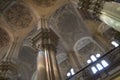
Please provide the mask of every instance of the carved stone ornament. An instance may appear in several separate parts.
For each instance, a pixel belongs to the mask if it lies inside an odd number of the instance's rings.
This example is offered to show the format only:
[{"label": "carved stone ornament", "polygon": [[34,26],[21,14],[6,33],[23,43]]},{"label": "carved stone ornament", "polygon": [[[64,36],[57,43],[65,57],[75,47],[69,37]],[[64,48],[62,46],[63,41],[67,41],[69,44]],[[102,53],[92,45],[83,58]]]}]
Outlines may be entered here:
[{"label": "carved stone ornament", "polygon": [[13,28],[20,28],[18,29],[28,27],[32,21],[32,16],[28,8],[21,4],[18,4],[16,3],[14,4],[9,8],[5,11],[4,16],[9,25]]},{"label": "carved stone ornament", "polygon": [[48,7],[54,4],[55,1],[56,3],[56,0],[32,0],[38,5],[44,7]]},{"label": "carved stone ornament", "polygon": [[9,40],[9,36],[6,31],[0,28],[0,48],[1,48],[8,45]]}]

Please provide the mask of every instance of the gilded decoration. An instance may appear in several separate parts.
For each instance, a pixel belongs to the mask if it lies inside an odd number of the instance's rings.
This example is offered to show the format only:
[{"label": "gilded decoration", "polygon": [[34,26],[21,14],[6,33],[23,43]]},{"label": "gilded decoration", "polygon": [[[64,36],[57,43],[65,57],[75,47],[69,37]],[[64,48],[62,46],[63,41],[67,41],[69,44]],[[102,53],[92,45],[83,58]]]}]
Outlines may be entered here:
[{"label": "gilded decoration", "polygon": [[44,7],[48,7],[52,5],[57,1],[55,0],[32,0],[38,5]]},{"label": "gilded decoration", "polygon": [[1,48],[8,45],[9,40],[9,36],[6,31],[0,28],[0,48]]},{"label": "gilded decoration", "polygon": [[27,9],[24,5],[20,4],[13,4],[12,6],[5,11],[4,15],[6,20],[10,25],[11,27],[20,28],[25,28],[29,26],[32,21],[32,16],[28,8]]}]

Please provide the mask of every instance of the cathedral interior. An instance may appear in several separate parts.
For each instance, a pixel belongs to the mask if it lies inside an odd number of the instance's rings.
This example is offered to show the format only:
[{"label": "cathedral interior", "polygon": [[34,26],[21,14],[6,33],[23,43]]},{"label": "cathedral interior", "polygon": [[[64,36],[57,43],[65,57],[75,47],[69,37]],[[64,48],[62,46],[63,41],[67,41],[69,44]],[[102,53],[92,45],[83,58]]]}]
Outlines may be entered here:
[{"label": "cathedral interior", "polygon": [[119,47],[120,41],[120,0],[0,0],[0,80],[120,80],[120,45]]}]

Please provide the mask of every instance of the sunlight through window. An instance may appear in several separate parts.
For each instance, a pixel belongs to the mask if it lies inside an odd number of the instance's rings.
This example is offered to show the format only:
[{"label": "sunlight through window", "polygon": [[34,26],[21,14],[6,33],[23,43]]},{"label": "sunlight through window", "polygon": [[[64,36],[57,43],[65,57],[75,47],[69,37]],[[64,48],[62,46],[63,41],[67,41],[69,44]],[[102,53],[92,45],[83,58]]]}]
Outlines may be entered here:
[{"label": "sunlight through window", "polygon": [[87,60],[87,63],[90,64],[91,62],[91,60]]},{"label": "sunlight through window", "polygon": [[74,69],[72,67],[67,74],[67,77],[69,77],[75,74]]},{"label": "sunlight through window", "polygon": [[73,67],[70,71],[73,76],[75,73]]},{"label": "sunlight through window", "polygon": [[103,69],[103,68],[101,64],[97,64],[96,67],[97,67],[99,71]]},{"label": "sunlight through window", "polygon": [[101,62],[103,66],[103,67],[107,67],[109,64],[104,60],[101,61]]},{"label": "sunlight through window", "polygon": [[113,46],[118,47],[119,45],[117,42],[113,41],[111,43]]},{"label": "sunlight through window", "polygon": [[92,69],[93,74],[97,73],[97,69],[95,67],[91,67],[91,71]]},{"label": "sunlight through window", "polygon": [[96,56],[98,59],[101,55],[100,54],[96,54]]},{"label": "sunlight through window", "polygon": [[97,60],[95,56],[93,55],[92,54],[91,59],[93,62]]},{"label": "sunlight through window", "polygon": [[[93,66],[92,65],[91,69],[93,73],[94,74],[98,73],[97,72],[102,70],[108,66],[109,66],[109,63],[105,60],[100,60],[96,63],[92,64]],[[98,60],[101,56],[101,54],[99,53],[95,54],[97,55],[92,55],[91,54],[90,59],[87,60],[87,63],[90,64]]]},{"label": "sunlight through window", "polygon": [[71,73],[69,71],[67,74],[67,77],[70,77],[71,75]]}]

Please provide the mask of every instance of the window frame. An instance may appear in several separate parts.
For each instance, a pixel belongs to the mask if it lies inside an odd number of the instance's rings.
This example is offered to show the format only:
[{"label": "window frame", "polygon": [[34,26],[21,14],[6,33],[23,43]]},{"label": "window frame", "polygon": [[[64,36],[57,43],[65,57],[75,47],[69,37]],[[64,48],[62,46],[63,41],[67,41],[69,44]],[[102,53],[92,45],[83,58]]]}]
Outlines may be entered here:
[{"label": "window frame", "polygon": [[[99,61],[95,64],[90,67],[90,70],[92,74],[98,74],[97,73],[102,71],[107,67],[108,67],[110,63],[109,62],[107,59],[103,59]],[[90,64],[93,63],[98,60],[101,56],[101,54],[99,53],[95,54],[90,55],[88,60],[85,62],[87,62],[87,64]],[[96,60],[94,61],[93,62],[91,58],[91,56],[95,56]],[[92,67],[95,67],[97,70],[97,72],[95,73],[94,72],[92,69]],[[98,69],[97,64],[101,64],[99,65],[103,68],[100,70]],[[103,65],[102,62],[103,61],[105,61],[107,64],[107,66]],[[100,56],[98,57],[95,55],[99,54]],[[89,59],[90,60],[91,60],[91,62],[89,63],[88,62]]]},{"label": "window frame", "polygon": [[[72,76],[76,73],[75,72],[73,68],[70,68],[69,70],[66,75],[68,78],[71,76]],[[68,76],[67,75],[69,72],[70,74],[70,76]]]}]

